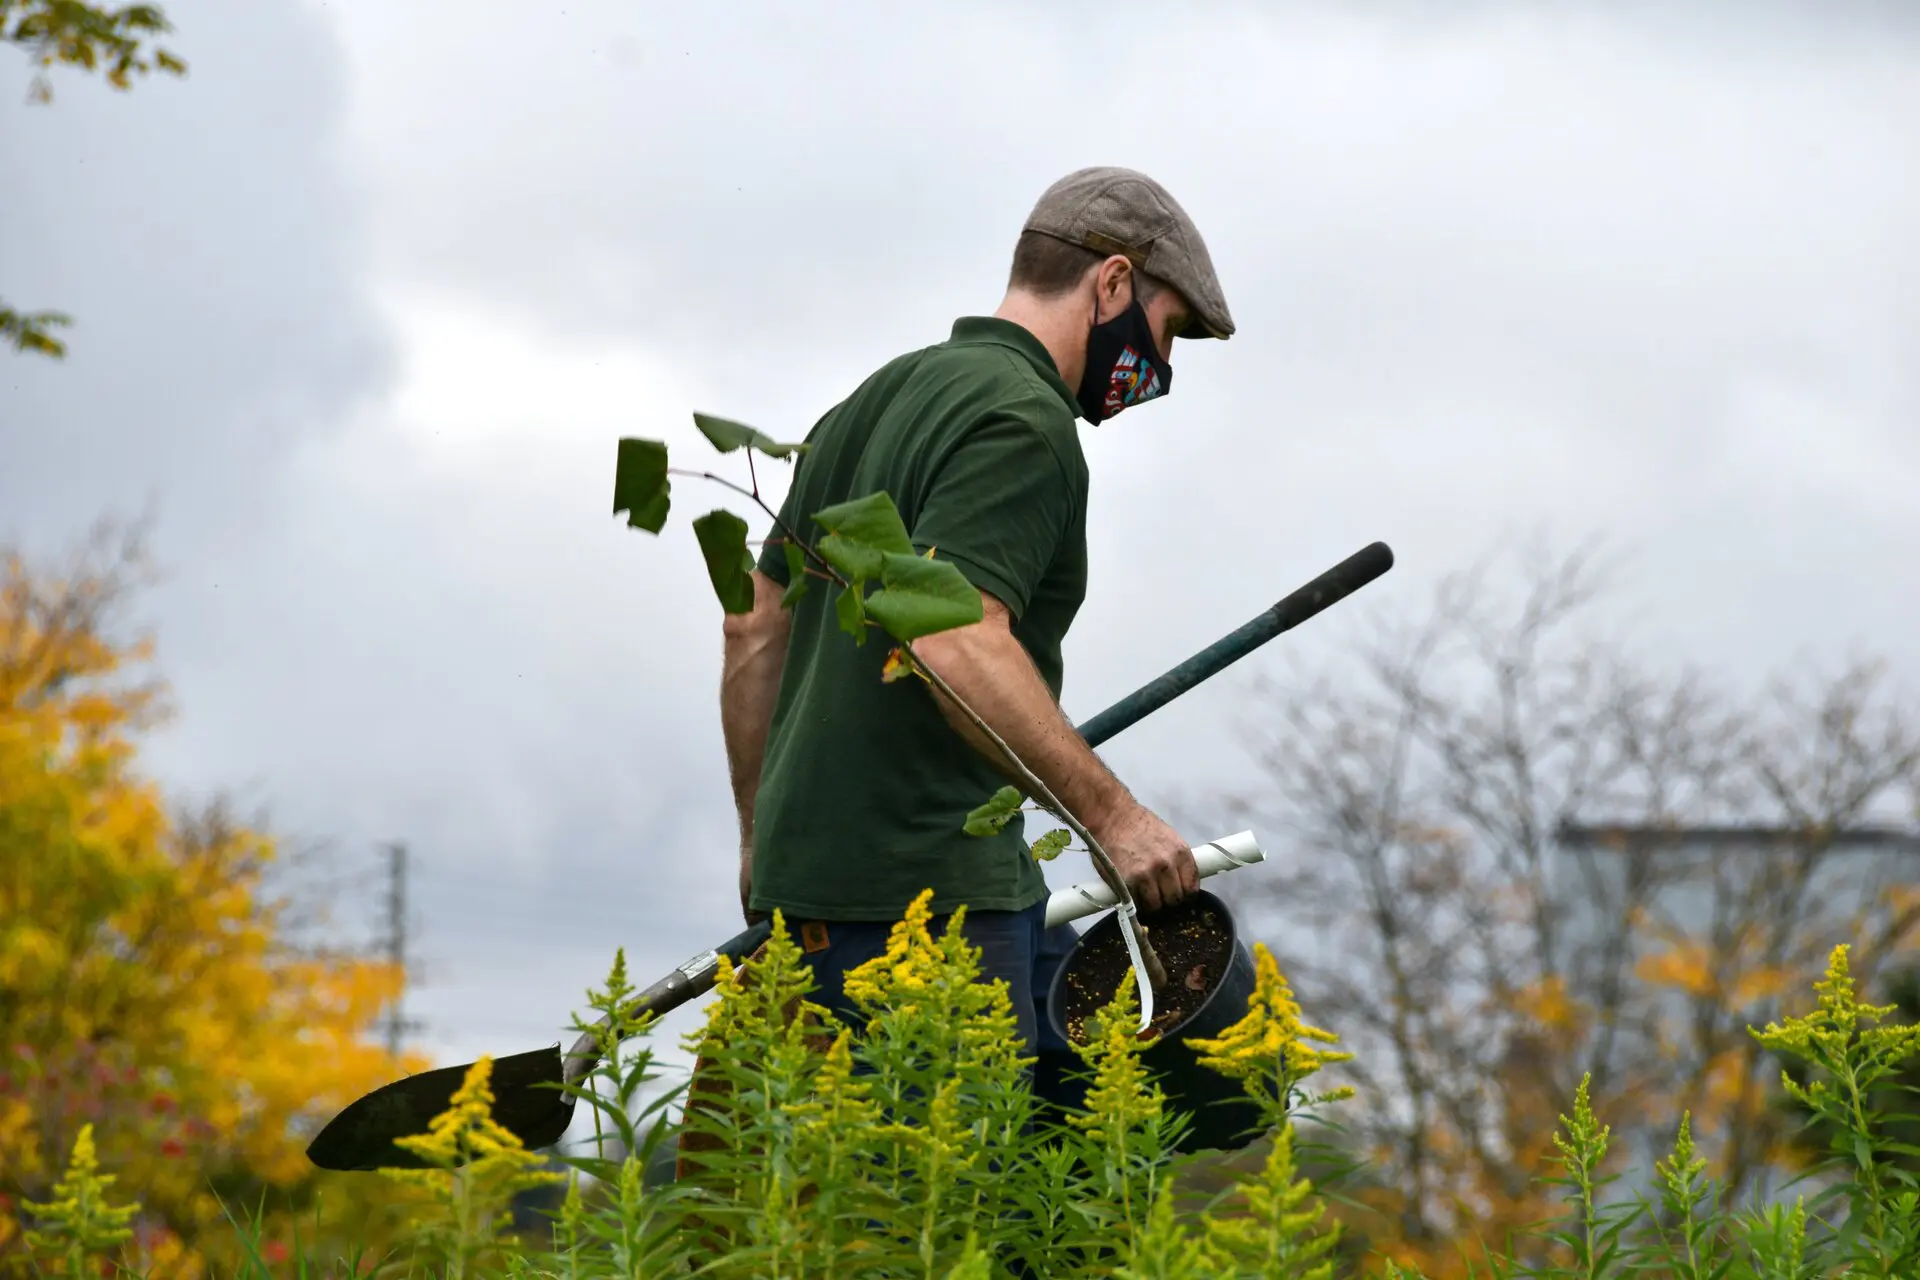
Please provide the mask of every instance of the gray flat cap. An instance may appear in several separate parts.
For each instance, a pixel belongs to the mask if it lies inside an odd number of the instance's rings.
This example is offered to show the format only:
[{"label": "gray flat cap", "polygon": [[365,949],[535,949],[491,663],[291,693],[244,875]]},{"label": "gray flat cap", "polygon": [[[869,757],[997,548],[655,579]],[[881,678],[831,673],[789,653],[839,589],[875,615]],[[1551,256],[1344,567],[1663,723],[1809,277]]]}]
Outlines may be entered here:
[{"label": "gray flat cap", "polygon": [[1193,221],[1165,188],[1141,172],[1109,166],[1080,169],[1052,185],[1040,198],[1022,230],[1042,233],[1105,255],[1123,254],[1140,270],[1177,289],[1196,311],[1193,322],[1179,337],[1228,339],[1235,328],[1206,247]]}]

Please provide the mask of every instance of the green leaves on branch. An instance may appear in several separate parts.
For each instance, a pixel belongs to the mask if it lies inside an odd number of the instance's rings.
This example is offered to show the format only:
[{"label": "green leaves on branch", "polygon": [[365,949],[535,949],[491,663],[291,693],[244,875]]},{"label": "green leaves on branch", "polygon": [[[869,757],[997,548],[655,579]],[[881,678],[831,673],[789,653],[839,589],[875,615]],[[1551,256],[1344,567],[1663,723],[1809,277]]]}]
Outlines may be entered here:
[{"label": "green leaves on branch", "polygon": [[985,803],[969,813],[964,826],[966,834],[983,837],[998,834],[1020,813],[1026,799],[1019,789],[1010,785],[1001,788]]},{"label": "green leaves on branch", "polygon": [[[968,814],[964,828],[966,834],[978,837],[996,836],[1023,812],[1027,798],[1014,786],[1004,786],[985,803]],[[1069,830],[1060,828],[1045,833],[1030,844],[1030,855],[1037,861],[1046,862],[1056,858],[1069,847],[1072,837]]]},{"label": "green leaves on branch", "polygon": [[883,588],[865,601],[866,614],[896,639],[904,642],[982,621],[984,611],[979,591],[952,563],[891,553],[884,555],[881,577]]},{"label": "green leaves on branch", "polygon": [[29,96],[41,104],[52,100],[52,90],[44,70],[58,64],[88,72],[99,71],[114,89],[129,90],[134,75],[145,75],[156,69],[178,76],[186,74],[186,63],[171,51],[151,45],[150,39],[173,30],[162,9],[152,4],[133,4],[118,8],[75,0],[6,0],[0,3],[0,40],[24,47],[41,69],[30,87]]},{"label": "green leaves on branch", "polygon": [[59,360],[67,354],[65,344],[51,334],[50,329],[71,325],[71,318],[58,312],[21,313],[0,302],[0,342],[11,346],[16,352],[43,354]]},{"label": "green leaves on branch", "polygon": [[792,609],[805,594],[808,588],[805,554],[798,544],[789,539],[785,542],[784,551],[789,580],[780,604],[785,609]]},{"label": "green leaves on branch", "polygon": [[836,613],[842,629],[853,636],[857,645],[863,645],[866,638],[866,621],[861,591],[856,586],[843,591],[836,601]]},{"label": "green leaves on branch", "polygon": [[666,445],[660,442],[624,437],[618,443],[613,512],[617,515],[626,512],[630,526],[658,534],[663,526],[670,507],[670,486]]},{"label": "green leaves on branch", "polygon": [[[841,626],[861,644],[871,622],[902,643],[981,621],[984,614],[979,592],[953,564],[918,555],[895,503],[883,492],[825,508],[813,517],[825,532],[816,552],[847,584],[834,606]],[[629,526],[659,534],[672,507],[667,445],[650,439],[624,438],[618,442],[613,514],[626,514]],[[715,592],[728,613],[749,613],[754,606],[754,557],[747,551],[745,521],[720,509],[693,522]],[[778,443],[750,426],[696,412],[695,425],[722,453],[747,448],[778,458],[790,457],[805,446]],[[808,590],[806,549],[785,530],[788,583],[781,606],[794,607]],[[880,588],[868,597],[868,586],[877,581]]]},{"label": "green leaves on branch", "polygon": [[1068,847],[1071,841],[1071,832],[1064,828],[1060,828],[1047,832],[1031,844],[1030,851],[1035,860],[1043,862],[1053,860]]},{"label": "green leaves on branch", "polygon": [[[979,592],[953,564],[917,555],[906,528],[890,496],[880,492],[821,510],[813,518],[827,532],[819,544],[819,555],[850,582],[838,606],[842,625],[851,632],[862,618],[878,624],[895,639],[904,642],[981,621],[984,614]],[[865,585],[877,578],[883,589],[864,598]]]},{"label": "green leaves on branch", "polygon": [[914,547],[892,499],[886,493],[878,493],[826,508],[814,515],[815,522],[828,531],[818,546],[820,556],[855,585],[882,576],[886,554],[914,556]]},{"label": "green leaves on branch", "polygon": [[711,415],[695,412],[693,416],[696,426],[721,453],[729,453],[746,446],[773,458],[786,459],[804,450],[806,445],[779,443],[759,431],[744,424]]},{"label": "green leaves on branch", "polygon": [[748,527],[740,517],[724,509],[717,509],[693,521],[693,528],[717,596],[728,614],[750,613],[754,607],[755,589],[752,576],[756,563],[746,546]]}]

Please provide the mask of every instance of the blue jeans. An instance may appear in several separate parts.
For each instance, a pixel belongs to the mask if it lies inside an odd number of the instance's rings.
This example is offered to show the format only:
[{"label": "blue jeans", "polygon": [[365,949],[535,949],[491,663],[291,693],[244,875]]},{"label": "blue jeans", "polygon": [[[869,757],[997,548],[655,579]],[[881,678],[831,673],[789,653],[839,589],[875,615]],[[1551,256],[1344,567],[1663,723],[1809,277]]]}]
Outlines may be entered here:
[{"label": "blue jeans", "polygon": [[[960,930],[971,946],[980,949],[981,981],[1005,980],[1026,1054],[1038,1057],[1033,1073],[1033,1087],[1044,1111],[1080,1104],[1085,1084],[1066,1078],[1081,1066],[1067,1041],[1054,1030],[1046,1014],[1047,995],[1058,970],[1079,937],[1071,925],[1046,926],[1044,901],[1022,911],[967,911]],[[865,1021],[843,992],[845,973],[883,953],[893,926],[882,922],[795,921],[788,923],[818,986],[807,998],[828,1009],[845,1024],[857,1028]],[[929,925],[936,939],[946,930],[950,917],[937,915]]]}]

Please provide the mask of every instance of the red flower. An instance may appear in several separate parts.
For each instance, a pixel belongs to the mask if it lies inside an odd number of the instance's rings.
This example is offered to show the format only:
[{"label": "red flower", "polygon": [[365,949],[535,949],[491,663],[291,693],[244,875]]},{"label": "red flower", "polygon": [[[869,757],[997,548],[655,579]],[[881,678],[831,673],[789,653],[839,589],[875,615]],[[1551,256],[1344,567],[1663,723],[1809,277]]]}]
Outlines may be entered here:
[{"label": "red flower", "polygon": [[149,1105],[152,1111],[157,1114],[163,1114],[174,1110],[177,1104],[172,1095],[164,1091],[158,1091],[150,1097]]},{"label": "red flower", "polygon": [[159,1145],[160,1154],[166,1157],[173,1158],[184,1155],[186,1151],[185,1145],[175,1138],[166,1138]]},{"label": "red flower", "polygon": [[287,1260],[290,1252],[288,1247],[283,1241],[271,1240],[264,1243],[261,1251],[263,1259],[270,1263],[281,1263]]}]

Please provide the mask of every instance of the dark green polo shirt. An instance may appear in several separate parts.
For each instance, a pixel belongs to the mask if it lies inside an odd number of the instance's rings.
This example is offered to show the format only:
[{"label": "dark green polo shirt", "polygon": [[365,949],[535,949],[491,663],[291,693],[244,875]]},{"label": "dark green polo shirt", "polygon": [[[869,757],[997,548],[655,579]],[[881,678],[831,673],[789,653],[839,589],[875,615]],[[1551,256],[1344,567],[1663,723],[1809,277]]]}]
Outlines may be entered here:
[{"label": "dark green polo shirt", "polygon": [[[1088,472],[1077,432],[1075,400],[1042,344],[1021,326],[995,318],[962,318],[948,341],[898,358],[883,367],[815,424],[780,517],[812,542],[822,535],[811,513],[880,490],[892,496],[918,549],[955,564],[973,583],[1009,606],[1015,635],[1058,700],[1062,679],[1061,643],[1085,595]],[[1005,781],[943,718],[929,690],[916,679],[883,684],[880,673],[891,643],[875,628],[863,646],[839,628],[828,585],[816,580],[796,607],[755,810],[753,907],[799,919],[894,920],[924,888],[935,890],[934,910],[1020,910],[1043,899],[1048,891],[1016,825],[987,839],[963,833],[965,817]],[[760,571],[785,584],[788,577],[783,548],[770,544],[759,558]]]}]

